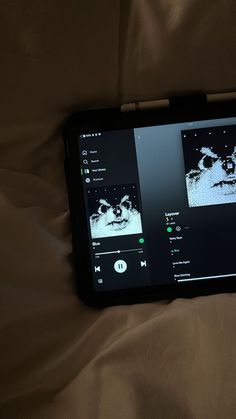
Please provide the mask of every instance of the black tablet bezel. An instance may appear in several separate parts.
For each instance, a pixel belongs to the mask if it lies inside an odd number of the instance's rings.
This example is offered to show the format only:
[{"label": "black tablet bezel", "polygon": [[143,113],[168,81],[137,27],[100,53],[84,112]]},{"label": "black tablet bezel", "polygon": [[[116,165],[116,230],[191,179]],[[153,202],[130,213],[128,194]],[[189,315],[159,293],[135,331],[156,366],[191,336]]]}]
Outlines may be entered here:
[{"label": "black tablet bezel", "polygon": [[178,297],[189,297],[219,293],[236,292],[236,277],[214,281],[208,280],[194,282],[152,286],[140,288],[121,290],[96,292],[93,286],[92,271],[90,256],[87,220],[85,211],[82,178],[80,174],[79,149],[78,135],[82,132],[92,132],[121,129],[133,128],[174,123],[230,117],[236,117],[236,101],[213,103],[208,104],[202,97],[197,99],[192,98],[186,101],[180,100],[174,101],[170,108],[122,113],[119,108],[99,110],[85,111],[72,115],[67,122],[63,131],[65,150],[65,169],[68,191],[71,221],[74,261],[76,281],[76,287],[79,297],[87,304],[94,307],[101,307],[119,304],[127,304],[151,301],[158,299],[172,299]]}]

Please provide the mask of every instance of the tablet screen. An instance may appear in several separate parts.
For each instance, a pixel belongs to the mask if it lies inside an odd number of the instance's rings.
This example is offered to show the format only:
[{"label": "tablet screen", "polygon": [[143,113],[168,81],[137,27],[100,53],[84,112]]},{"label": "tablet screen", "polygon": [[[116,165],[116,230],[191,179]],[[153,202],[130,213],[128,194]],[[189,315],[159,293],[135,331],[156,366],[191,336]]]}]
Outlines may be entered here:
[{"label": "tablet screen", "polygon": [[183,282],[225,279],[235,276],[235,247],[234,240],[236,236],[235,216],[236,190],[236,117],[223,119],[207,120],[111,131],[91,132],[82,132],[78,137],[85,206],[87,216],[94,289],[100,291],[122,289]]}]

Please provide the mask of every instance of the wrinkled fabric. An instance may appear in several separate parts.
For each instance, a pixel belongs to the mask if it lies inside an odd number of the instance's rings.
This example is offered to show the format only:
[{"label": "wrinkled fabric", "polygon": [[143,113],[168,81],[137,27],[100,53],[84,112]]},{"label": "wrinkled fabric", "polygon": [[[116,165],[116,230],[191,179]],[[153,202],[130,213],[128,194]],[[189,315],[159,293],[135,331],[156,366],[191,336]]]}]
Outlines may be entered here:
[{"label": "wrinkled fabric", "polygon": [[1,86],[0,139],[0,263],[1,270],[0,315],[0,419],[7,419],[160,419],[210,419],[235,418],[236,404],[236,337],[235,333],[236,299],[235,294],[229,294],[115,307],[98,310],[87,307],[76,297],[68,205],[63,166],[63,146],[61,131],[66,118],[74,111],[83,109],[115,106],[128,101],[168,97],[172,93],[192,91],[226,91],[235,89],[235,73],[236,5],[233,0],[222,1],[185,0],[87,1],[63,0],[49,2],[4,0],[0,4],[0,79]]}]

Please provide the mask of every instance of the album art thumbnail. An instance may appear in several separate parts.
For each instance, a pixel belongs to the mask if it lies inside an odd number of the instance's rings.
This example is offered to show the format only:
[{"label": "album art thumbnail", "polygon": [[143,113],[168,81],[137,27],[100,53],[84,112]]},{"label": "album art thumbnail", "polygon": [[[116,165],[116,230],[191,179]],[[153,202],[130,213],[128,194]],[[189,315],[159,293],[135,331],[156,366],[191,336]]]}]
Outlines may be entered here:
[{"label": "album art thumbnail", "polygon": [[97,238],[121,236],[142,233],[142,227],[138,196],[137,193],[137,188],[135,184],[130,184],[126,185],[120,185],[94,188],[88,189],[88,207],[89,205],[91,235],[93,239]]},{"label": "album art thumbnail", "polygon": [[236,202],[236,129],[235,128],[216,127],[218,128],[182,131],[182,139],[185,163],[187,193],[189,206],[192,207],[212,205],[227,204]]}]

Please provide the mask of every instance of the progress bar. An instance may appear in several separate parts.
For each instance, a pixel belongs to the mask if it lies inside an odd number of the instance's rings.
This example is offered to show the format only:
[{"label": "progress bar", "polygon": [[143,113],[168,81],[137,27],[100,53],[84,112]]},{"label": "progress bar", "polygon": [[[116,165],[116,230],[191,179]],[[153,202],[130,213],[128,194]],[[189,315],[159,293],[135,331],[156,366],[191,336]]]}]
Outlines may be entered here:
[{"label": "progress bar", "polygon": [[143,248],[139,248],[135,249],[121,250],[107,252],[95,253],[95,257],[97,255],[114,254],[117,254],[125,252],[131,252],[138,251],[142,250],[143,252]]},{"label": "progress bar", "polygon": [[177,282],[181,282],[192,281],[206,279],[218,278],[227,277],[231,277],[236,276],[236,273],[232,274],[220,275],[213,276],[209,276],[193,278],[185,279],[177,279]]}]

